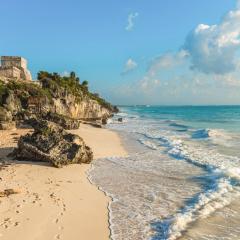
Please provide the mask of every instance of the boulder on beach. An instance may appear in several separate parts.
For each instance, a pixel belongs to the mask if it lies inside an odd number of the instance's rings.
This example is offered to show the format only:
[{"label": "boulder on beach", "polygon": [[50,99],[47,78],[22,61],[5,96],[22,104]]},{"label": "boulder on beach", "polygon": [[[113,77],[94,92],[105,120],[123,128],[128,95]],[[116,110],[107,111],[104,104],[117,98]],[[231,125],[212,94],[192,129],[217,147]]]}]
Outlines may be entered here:
[{"label": "boulder on beach", "polygon": [[55,113],[49,112],[41,117],[44,119],[53,122],[68,130],[77,129],[80,127],[80,121],[76,119],[75,119],[62,115]]},{"label": "boulder on beach", "polygon": [[18,142],[18,147],[14,151],[12,155],[18,160],[33,161],[38,161],[49,162],[56,167],[61,167],[65,165],[71,164],[82,163],[90,163],[93,158],[93,154],[91,150],[84,142],[82,138],[77,135],[72,134],[67,132],[60,126],[52,122],[44,120],[33,120],[31,125],[34,129],[34,132],[21,137]]}]

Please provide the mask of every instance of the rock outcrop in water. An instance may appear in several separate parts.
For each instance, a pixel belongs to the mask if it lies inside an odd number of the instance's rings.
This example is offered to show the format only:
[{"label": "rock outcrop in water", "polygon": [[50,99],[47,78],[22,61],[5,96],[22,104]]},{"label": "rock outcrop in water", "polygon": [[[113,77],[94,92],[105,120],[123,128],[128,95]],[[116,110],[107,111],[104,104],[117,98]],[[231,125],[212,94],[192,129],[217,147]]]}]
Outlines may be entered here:
[{"label": "rock outcrop in water", "polygon": [[76,135],[66,132],[63,128],[56,124],[45,120],[39,121],[35,120],[31,122],[34,129],[34,132],[21,137],[18,142],[18,146],[12,154],[17,160],[35,161],[50,162],[53,166],[57,167],[61,167],[65,165],[71,164],[82,163],[90,163],[93,158],[93,154],[91,150],[84,142],[82,138]]}]

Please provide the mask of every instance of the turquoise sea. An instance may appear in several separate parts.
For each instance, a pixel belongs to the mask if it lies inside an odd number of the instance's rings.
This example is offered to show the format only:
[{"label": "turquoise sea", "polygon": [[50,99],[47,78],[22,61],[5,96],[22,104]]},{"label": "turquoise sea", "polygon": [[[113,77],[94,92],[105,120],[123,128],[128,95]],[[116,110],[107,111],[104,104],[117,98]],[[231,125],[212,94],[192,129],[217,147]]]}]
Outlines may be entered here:
[{"label": "turquoise sea", "polygon": [[[239,240],[240,236],[240,128],[240,106],[126,106],[120,107],[121,111],[110,120],[106,127],[118,131],[129,154],[126,158],[113,157],[96,161],[90,173],[90,179],[114,200],[109,204],[111,235],[112,239],[135,239],[172,240],[176,239],[201,240],[216,240],[220,239]],[[122,122],[117,121],[121,118]]]}]

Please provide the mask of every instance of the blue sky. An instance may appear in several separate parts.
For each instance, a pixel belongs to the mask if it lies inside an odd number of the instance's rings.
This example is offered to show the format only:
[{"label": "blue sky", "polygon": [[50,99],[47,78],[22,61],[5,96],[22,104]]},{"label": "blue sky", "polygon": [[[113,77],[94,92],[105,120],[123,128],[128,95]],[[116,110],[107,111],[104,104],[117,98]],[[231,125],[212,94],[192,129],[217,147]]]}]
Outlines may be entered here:
[{"label": "blue sky", "polygon": [[[96,91],[114,103],[125,104],[240,104],[240,79],[238,71],[239,44],[232,41],[239,38],[237,30],[240,26],[240,20],[236,0],[203,0],[199,1],[187,0],[124,0],[120,1],[108,0],[90,0],[86,1],[78,0],[43,0],[39,1],[27,0],[1,0],[0,10],[1,8],[0,20],[2,24],[0,42],[0,55],[21,55],[28,59],[30,69],[35,77],[38,70],[45,70],[63,73],[73,70],[77,72],[82,80],[88,79],[92,91]],[[219,45],[219,40],[230,36],[225,45]],[[232,9],[236,14],[230,19],[226,18]],[[223,63],[220,59],[227,59]],[[208,52],[206,56],[206,45]]]}]

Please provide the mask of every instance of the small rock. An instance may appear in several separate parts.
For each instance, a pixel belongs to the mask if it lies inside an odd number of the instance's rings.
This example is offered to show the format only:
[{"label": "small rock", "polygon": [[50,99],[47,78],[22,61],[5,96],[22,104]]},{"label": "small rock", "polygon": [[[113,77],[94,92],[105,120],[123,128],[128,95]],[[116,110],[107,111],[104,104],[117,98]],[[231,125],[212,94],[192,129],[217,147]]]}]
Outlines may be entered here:
[{"label": "small rock", "polygon": [[9,189],[5,189],[5,190],[1,192],[0,190],[0,197],[8,197],[9,195],[21,193],[20,192],[19,190]]}]

